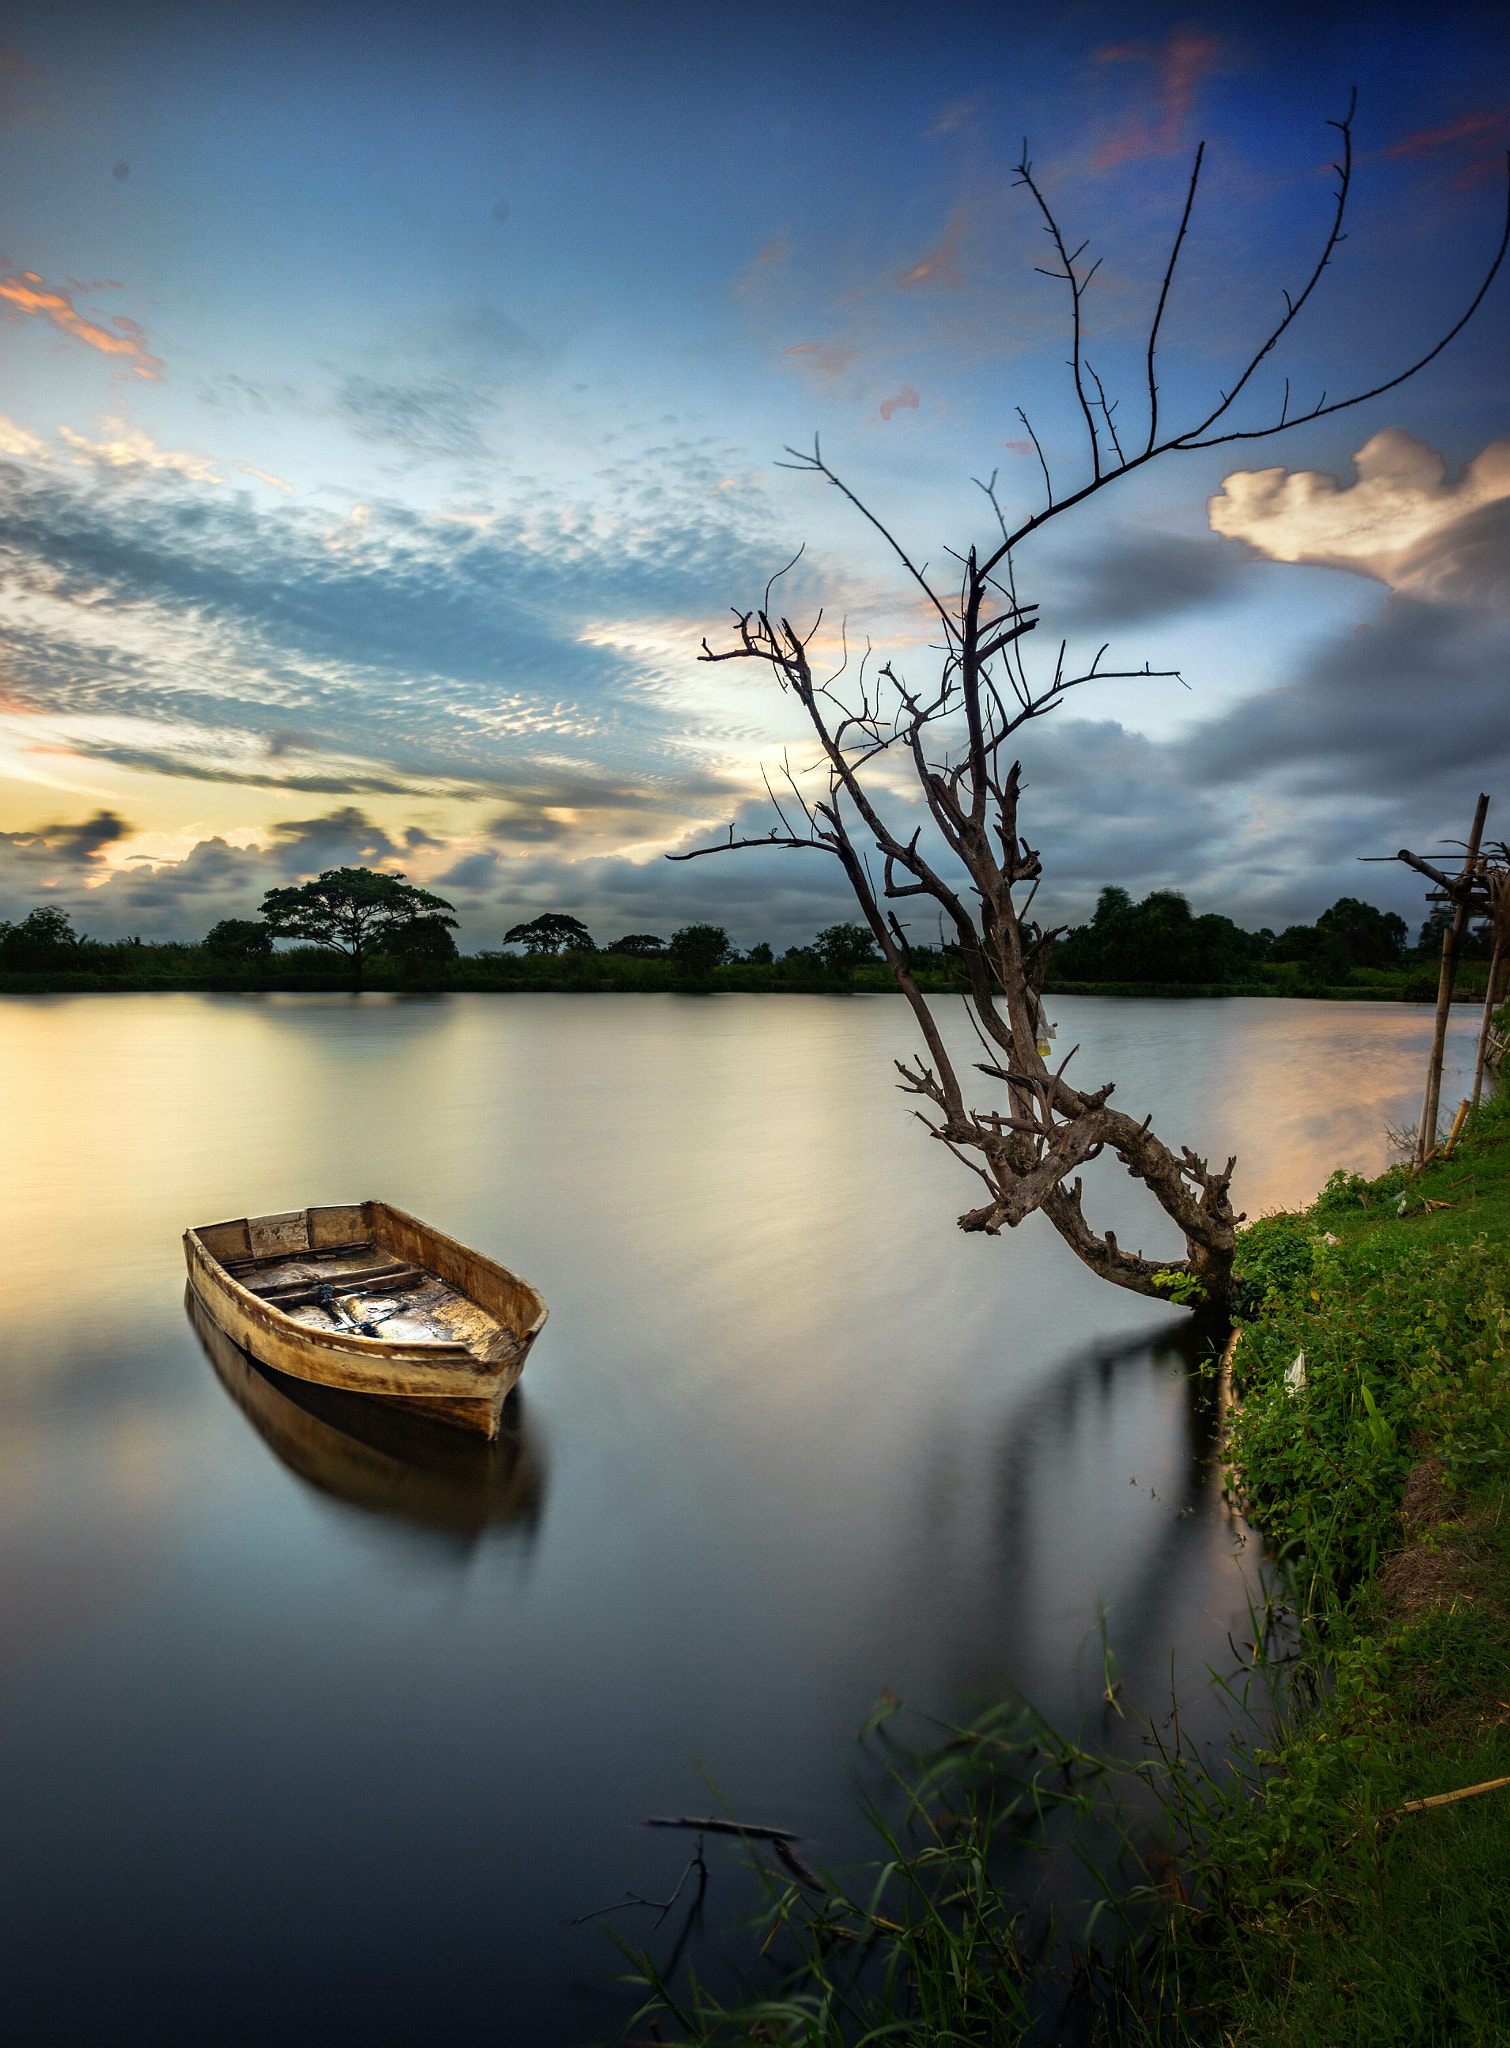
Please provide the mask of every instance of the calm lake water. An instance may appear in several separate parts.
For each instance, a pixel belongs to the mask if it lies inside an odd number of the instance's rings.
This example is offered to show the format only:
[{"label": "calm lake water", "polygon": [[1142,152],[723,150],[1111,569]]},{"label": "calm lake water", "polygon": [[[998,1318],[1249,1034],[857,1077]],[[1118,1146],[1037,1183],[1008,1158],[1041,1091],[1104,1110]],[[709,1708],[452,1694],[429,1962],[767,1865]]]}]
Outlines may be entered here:
[{"label": "calm lake water", "polygon": [[[887,997],[202,997],[174,995],[0,1001],[6,1132],[4,1358],[0,1373],[0,1943],[9,2040],[408,2043],[468,2039],[551,2048],[612,2036],[623,2004],[603,1929],[565,1924],[627,1889],[665,1895],[688,1841],[639,1827],[646,1814],[709,1811],[705,1770],[738,1816],[801,1828],[823,1861],[863,1852],[855,1729],[883,1687],[942,1711],[1015,1685],[1060,1725],[1100,1729],[1102,1606],[1134,1710],[1192,1691],[1244,1613],[1254,1552],[1217,1499],[1179,1311],[1117,1293],[1087,1276],[1039,1218],[997,1241],[953,1229],[979,1185],[909,1118],[888,1063],[913,1045],[904,1005]],[[497,1452],[294,1402],[190,1324],[179,1236],[187,1224],[380,1194],[523,1271],[552,1311]],[[1425,1008],[1272,1001],[1079,1000],[1050,1004],[1083,1086],[1117,1078],[1117,1103],[1203,1151],[1240,1154],[1237,1190],[1249,1213],[1309,1198],[1333,1165],[1380,1171],[1387,1125],[1415,1118],[1431,1021]],[[1127,1178],[1105,1159],[1089,1175],[1088,1215],[1150,1253],[1178,1246]],[[727,1860],[707,1900],[710,1942],[745,1903]],[[1455,1103],[1477,1020],[1455,1016],[1443,1105]]]}]

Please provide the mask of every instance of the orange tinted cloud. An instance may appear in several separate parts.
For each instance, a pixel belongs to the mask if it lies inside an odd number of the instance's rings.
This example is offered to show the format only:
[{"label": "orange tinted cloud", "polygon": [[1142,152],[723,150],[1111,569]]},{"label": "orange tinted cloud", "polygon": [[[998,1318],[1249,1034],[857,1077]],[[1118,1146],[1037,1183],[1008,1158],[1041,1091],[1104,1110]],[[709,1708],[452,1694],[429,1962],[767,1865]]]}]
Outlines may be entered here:
[{"label": "orange tinted cloud", "polygon": [[141,329],[128,320],[115,323],[127,331],[115,332],[80,315],[65,292],[46,285],[38,275],[27,272],[0,277],[0,310],[6,318],[41,317],[58,331],[106,355],[124,358],[137,376],[156,380],[164,365],[146,350]]},{"label": "orange tinted cloud", "polygon": [[1094,160],[1098,168],[1109,168],[1126,161],[1166,156],[1180,149],[1185,124],[1201,80],[1213,67],[1223,48],[1218,38],[1200,35],[1187,27],[1175,30],[1161,51],[1136,44],[1107,45],[1096,53],[1099,62],[1137,61],[1158,65],[1150,102],[1135,109],[1101,142]]},{"label": "orange tinted cloud", "polygon": [[1414,131],[1383,151],[1385,155],[1420,160],[1465,146],[1471,152],[1490,149],[1492,154],[1472,155],[1451,182],[1461,188],[1470,186],[1503,168],[1503,146],[1510,140],[1510,107],[1494,110],[1475,110],[1436,127]]},{"label": "orange tinted cloud", "polygon": [[765,284],[789,251],[790,243],[784,239],[778,239],[766,245],[755,254],[735,288],[741,295],[756,292]]},{"label": "orange tinted cloud", "polygon": [[1510,108],[1492,112],[1482,111],[1468,113],[1438,127],[1414,131],[1387,149],[1386,154],[1395,156],[1422,157],[1432,154],[1453,143],[1468,140],[1481,143],[1497,140],[1510,131]]},{"label": "orange tinted cloud", "polygon": [[936,283],[955,290],[963,289],[963,279],[959,264],[959,256],[965,228],[964,211],[957,209],[950,217],[942,241],[904,272],[898,274],[896,281],[900,289],[913,289]]},{"label": "orange tinted cloud", "polygon": [[35,96],[27,89],[43,83],[45,75],[11,46],[0,43],[0,121],[23,121],[35,104]]},{"label": "orange tinted cloud", "polygon": [[856,348],[833,343],[809,342],[788,347],[786,354],[808,358],[812,367],[824,375],[837,377],[845,372],[857,354]]},{"label": "orange tinted cloud", "polygon": [[889,421],[897,411],[908,409],[918,409],[920,402],[920,394],[910,386],[904,384],[897,393],[881,402],[880,414],[883,419]]}]

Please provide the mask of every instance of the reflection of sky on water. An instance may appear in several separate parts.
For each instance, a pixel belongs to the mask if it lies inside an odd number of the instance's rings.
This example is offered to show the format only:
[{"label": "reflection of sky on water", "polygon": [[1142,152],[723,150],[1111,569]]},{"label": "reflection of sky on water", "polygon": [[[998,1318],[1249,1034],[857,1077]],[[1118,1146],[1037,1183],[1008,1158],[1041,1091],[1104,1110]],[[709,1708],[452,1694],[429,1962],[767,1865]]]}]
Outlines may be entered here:
[{"label": "reflection of sky on water", "polygon": [[[953,1230],[972,1183],[907,1116],[887,1062],[910,1042],[899,1003],[791,998],[166,998],[12,1000],[0,1012],[22,1170],[0,1193],[14,1263],[0,1397],[4,1899],[17,1965],[13,2011],[87,2029],[102,2013],[172,2031],[213,2010],[221,2040],[347,2035],[403,2042],[483,2023],[522,2043],[584,2041],[609,2026],[611,1951],[564,1920],[628,1887],[653,1891],[683,1851],[630,1824],[704,1799],[696,1756],[742,1810],[811,1830],[826,1856],[855,1851],[853,1731],[882,1685],[930,1705],[1016,1683],[1058,1720],[1099,1725],[1101,1602],[1133,1709],[1197,1678],[1244,1610],[1244,1560],[1203,1476],[1204,1417],[1178,1348],[1185,1317],[1098,1286],[1036,1220],[995,1242]],[[187,1221],[381,1193],[516,1266],[544,1290],[552,1316],[525,1375],[528,1513],[479,1518],[473,1479],[408,1469],[355,1427],[229,1396],[184,1317],[180,1232]],[[1411,1118],[1430,1025],[1424,1010],[1293,1003],[1104,1003],[1057,1001],[1060,1047],[1173,1138],[1241,1152],[1240,1195],[1250,1210],[1305,1198],[1334,1163],[1383,1165],[1382,1124]],[[1099,1163],[1091,1216],[1162,1245],[1129,1181]],[[437,1536],[434,1517],[472,1519],[467,1536]]]}]

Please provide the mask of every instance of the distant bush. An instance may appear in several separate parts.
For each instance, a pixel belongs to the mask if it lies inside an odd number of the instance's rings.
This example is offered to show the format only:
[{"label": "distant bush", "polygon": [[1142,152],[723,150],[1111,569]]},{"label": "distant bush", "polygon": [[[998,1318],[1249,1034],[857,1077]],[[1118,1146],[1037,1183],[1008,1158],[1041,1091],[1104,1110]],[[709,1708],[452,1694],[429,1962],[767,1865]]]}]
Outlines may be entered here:
[{"label": "distant bush", "polygon": [[269,927],[260,920],[227,919],[217,923],[206,936],[203,943],[206,951],[218,957],[239,960],[269,957],[273,951],[273,935]]},{"label": "distant bush", "polygon": [[821,930],[815,937],[812,949],[827,970],[848,980],[852,978],[857,967],[874,962],[878,958],[873,935],[868,926],[855,923],[841,923]]},{"label": "distant bush", "polygon": [[700,979],[711,977],[713,970],[732,958],[735,951],[725,928],[704,923],[685,926],[673,934],[668,949],[669,958],[687,975]]},{"label": "distant bush", "polygon": [[56,966],[79,967],[79,949],[85,943],[74,930],[69,913],[54,904],[35,908],[16,924],[0,924],[0,967],[11,972],[32,972]]}]

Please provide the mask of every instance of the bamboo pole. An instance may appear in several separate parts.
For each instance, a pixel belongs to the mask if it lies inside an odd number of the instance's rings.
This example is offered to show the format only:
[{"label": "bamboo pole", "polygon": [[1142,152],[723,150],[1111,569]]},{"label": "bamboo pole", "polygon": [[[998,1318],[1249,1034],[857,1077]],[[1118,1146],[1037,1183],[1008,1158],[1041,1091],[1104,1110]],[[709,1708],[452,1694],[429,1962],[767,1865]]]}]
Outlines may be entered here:
[{"label": "bamboo pole", "polygon": [[1500,869],[1487,873],[1486,880],[1489,897],[1492,941],[1492,954],[1477,1050],[1471,1105],[1477,1110],[1492,1036],[1492,1019],[1501,997],[1498,988],[1510,938],[1510,873]]},{"label": "bamboo pole", "polygon": [[1496,988],[1502,952],[1502,942],[1496,932],[1477,1048],[1471,1100],[1472,1107],[1476,1110],[1479,1104],[1495,1002]]},{"label": "bamboo pole", "polygon": [[1425,1095],[1414,1161],[1417,1171],[1428,1164],[1436,1149],[1438,1112],[1445,1042],[1458,957],[1469,919],[1469,886],[1477,864],[1479,845],[1490,799],[1487,794],[1480,794],[1464,861],[1452,925],[1444,935],[1435,1024]]}]

